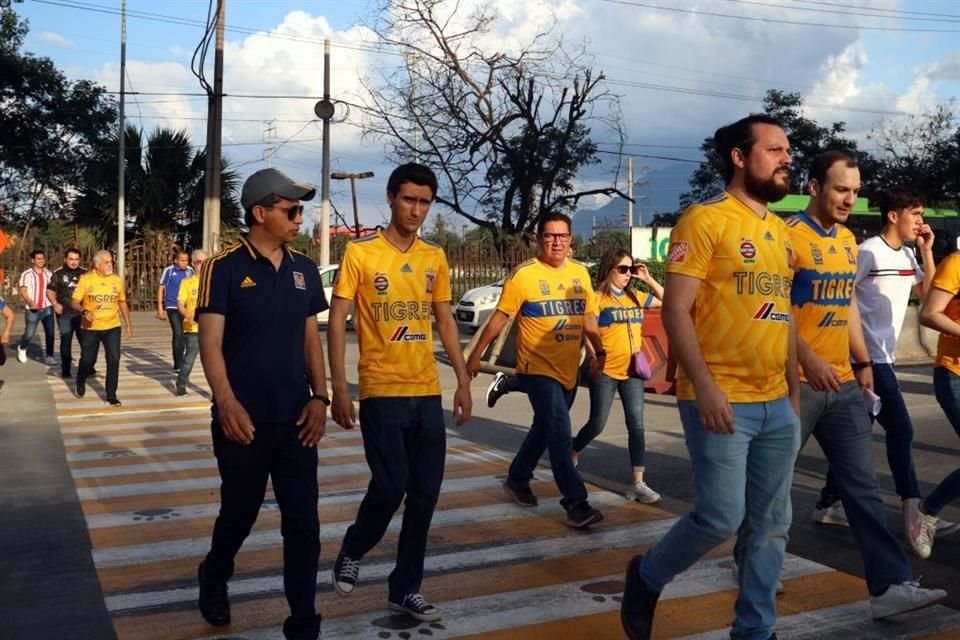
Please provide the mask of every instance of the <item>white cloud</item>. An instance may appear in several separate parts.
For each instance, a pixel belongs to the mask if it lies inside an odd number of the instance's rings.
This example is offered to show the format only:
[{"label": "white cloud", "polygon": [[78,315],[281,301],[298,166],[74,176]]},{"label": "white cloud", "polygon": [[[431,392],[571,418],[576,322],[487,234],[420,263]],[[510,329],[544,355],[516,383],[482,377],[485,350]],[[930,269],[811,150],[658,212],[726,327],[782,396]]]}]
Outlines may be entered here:
[{"label": "white cloud", "polygon": [[39,39],[43,42],[50,45],[61,48],[70,49],[76,48],[76,43],[57,33],[49,31],[44,31],[39,34]]}]

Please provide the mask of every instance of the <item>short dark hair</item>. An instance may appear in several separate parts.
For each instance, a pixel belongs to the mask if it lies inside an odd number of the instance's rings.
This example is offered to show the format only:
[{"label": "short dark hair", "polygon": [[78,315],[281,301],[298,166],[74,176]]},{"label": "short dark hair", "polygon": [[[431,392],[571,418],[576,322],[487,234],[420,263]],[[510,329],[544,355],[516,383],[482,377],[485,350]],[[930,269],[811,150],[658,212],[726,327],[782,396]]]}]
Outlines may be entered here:
[{"label": "short dark hair", "polygon": [[180,257],[181,255],[186,256],[190,259],[190,253],[186,250],[181,248],[176,251],[174,255],[175,259]]},{"label": "short dark hair", "polygon": [[252,227],[255,223],[255,219],[252,212],[253,207],[258,206],[270,207],[276,204],[280,201],[280,197],[274,194],[270,194],[244,209],[244,222],[248,228]]},{"label": "short dark hair", "polygon": [[569,216],[561,212],[553,211],[545,214],[540,218],[537,224],[537,235],[541,236],[547,223],[555,221],[561,221],[567,224],[568,231],[572,232],[572,222]]},{"label": "short dark hair", "polygon": [[731,157],[732,150],[739,148],[744,155],[748,155],[756,141],[753,130],[754,124],[766,124],[776,126],[782,129],[783,125],[777,119],[765,114],[752,114],[733,123],[717,129],[714,135],[714,146],[721,165],[721,171],[725,184],[729,184],[732,180],[734,173],[734,167]]},{"label": "short dark hair", "polygon": [[396,196],[403,183],[410,182],[420,186],[428,186],[431,190],[431,197],[436,198],[438,187],[438,183],[436,175],[429,167],[418,163],[411,162],[399,166],[390,174],[387,185],[387,192],[392,196]]},{"label": "short dark hair", "polygon": [[71,253],[76,254],[78,258],[81,257],[81,253],[79,249],[76,247],[70,247],[65,251],[64,255],[65,259],[67,256],[68,258]]},{"label": "short dark hair", "polygon": [[906,209],[917,206],[925,207],[926,201],[924,196],[910,189],[901,186],[897,186],[883,191],[877,196],[877,205],[881,213],[883,225],[889,224],[888,213],[892,212],[901,213]]},{"label": "short dark hair", "polygon": [[29,256],[32,261],[36,256],[41,255],[46,256],[46,254],[44,250],[40,249],[35,249],[30,252]]},{"label": "short dark hair", "polygon": [[838,150],[830,150],[819,154],[815,157],[809,170],[808,178],[808,182],[815,180],[821,185],[825,182],[827,173],[833,165],[839,162],[843,162],[847,168],[856,168],[858,165],[856,159],[846,152]]}]

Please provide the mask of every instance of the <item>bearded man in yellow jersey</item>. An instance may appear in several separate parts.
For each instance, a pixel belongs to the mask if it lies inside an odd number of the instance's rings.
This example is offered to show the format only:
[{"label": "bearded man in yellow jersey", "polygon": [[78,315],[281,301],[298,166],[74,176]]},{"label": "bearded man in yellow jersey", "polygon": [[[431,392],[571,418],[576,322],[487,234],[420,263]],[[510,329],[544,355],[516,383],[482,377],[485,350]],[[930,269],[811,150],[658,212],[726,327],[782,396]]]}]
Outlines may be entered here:
[{"label": "bearded man in yellow jersey", "polygon": [[90,374],[96,361],[100,343],[104,347],[106,363],[105,401],[114,407],[122,405],[117,397],[121,336],[121,315],[127,339],[132,338],[133,331],[125,295],[124,285],[120,277],[113,273],[113,257],[109,251],[103,250],[96,252],[93,259],[93,271],[83,274],[74,289],[70,303],[71,308],[80,313],[82,318],[79,338],[81,353],[75,384],[75,392],[78,397],[85,397],[85,380]]},{"label": "bearded man in yellow jersey", "polygon": [[469,419],[471,412],[470,380],[461,353],[458,331],[450,307],[451,294],[448,264],[443,249],[416,236],[437,193],[437,179],[431,168],[410,162],[394,169],[387,183],[387,199],[392,217],[387,229],[349,243],[341,263],[330,308],[328,334],[333,397],[332,417],[343,429],[355,428],[355,414],[345,372],[346,317],[353,302],[355,328],[360,349],[359,372],[360,419],[365,454],[372,476],[355,521],[346,532],[333,572],[334,589],[343,597],[352,593],[358,581],[360,560],[380,541],[402,501],[405,505],[395,568],[389,576],[388,607],[422,621],[436,621],[442,614],[420,594],[428,532],[443,478],[446,444],[439,375],[433,350],[432,319],[457,377],[457,386],[452,403],[457,427]]},{"label": "bearded man in yellow jersey", "polygon": [[508,497],[522,507],[536,506],[538,502],[529,485],[534,470],[545,450],[549,453],[553,476],[562,496],[561,504],[566,510],[566,523],[573,527],[585,527],[603,520],[602,512],[590,506],[585,485],[572,460],[573,446],[569,410],[576,388],[581,340],[585,334],[595,349],[595,360],[590,364],[593,372],[601,372],[606,354],[603,348],[597,321],[598,306],[587,270],[582,264],[567,258],[571,234],[570,217],[558,212],[543,215],[538,222],[537,239],[540,246],[539,256],[518,266],[507,279],[496,311],[491,315],[470,356],[467,366],[472,377],[479,373],[481,354],[500,333],[511,316],[516,316],[519,327],[517,338],[517,376],[521,389],[526,393],[534,412],[533,424],[510,466],[504,490]]},{"label": "bearded man in yellow jersey", "polygon": [[822,448],[839,487],[844,510],[862,556],[873,619],[883,619],[934,604],[946,596],[945,591],[921,589],[914,580],[907,556],[887,527],[885,508],[880,498],[874,463],[872,427],[861,390],[873,390],[873,375],[856,298],[854,283],[857,272],[857,245],[853,233],[843,225],[850,214],[861,186],[860,171],[854,158],[840,151],[829,151],[816,157],[809,171],[810,200],[807,209],[788,219],[795,272],[791,293],[792,309],[797,328],[801,386],[800,391],[801,449],[812,433]]},{"label": "bearded man in yellow jersey", "polygon": [[662,316],[672,350],[676,352],[681,369],[677,382],[678,407],[692,464],[695,492],[693,511],[679,520],[656,546],[629,562],[620,618],[630,639],[650,638],[656,604],[663,588],[675,577],[739,531],[743,553],[738,557],[740,590],[730,636],[735,640],[769,640],[776,620],[775,590],[784,556],[791,516],[790,487],[799,440],[798,399],[799,390],[795,332],[790,315],[791,251],[786,224],[767,209],[767,202],[781,200],[789,190],[790,145],[782,126],[772,117],[756,114],[719,129],[713,138],[727,188],[718,198],[687,208],[672,233],[667,263]]}]

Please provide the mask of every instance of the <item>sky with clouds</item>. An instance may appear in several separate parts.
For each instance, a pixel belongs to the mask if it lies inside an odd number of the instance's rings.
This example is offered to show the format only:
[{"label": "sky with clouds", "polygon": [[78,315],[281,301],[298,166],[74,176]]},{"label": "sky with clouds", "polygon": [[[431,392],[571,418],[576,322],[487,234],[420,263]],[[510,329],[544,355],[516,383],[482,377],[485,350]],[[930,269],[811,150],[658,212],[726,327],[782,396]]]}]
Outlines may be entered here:
[{"label": "sky with clouds", "polygon": [[[719,126],[758,109],[769,87],[803,94],[809,115],[822,123],[845,121],[850,133],[870,148],[865,136],[878,121],[916,113],[953,99],[960,89],[960,5],[953,0],[493,0],[498,18],[489,46],[507,49],[553,22],[566,43],[584,43],[597,69],[606,73],[609,88],[620,95],[629,152],[651,169],[671,163],[663,158],[699,161],[698,144]],[[266,166],[265,148],[274,146],[273,164],[298,179],[320,183],[321,128],[311,112],[315,100],[239,97],[247,95],[319,96],[323,87],[323,38],[332,39],[332,96],[353,100],[363,91],[360,80],[390,62],[372,53],[370,32],[362,25],[374,18],[374,2],[366,0],[227,0],[224,93],[235,95],[224,100],[223,151],[243,175]],[[202,96],[141,94],[194,94],[202,91],[190,70],[190,58],[203,33],[209,3],[203,0],[128,0],[127,90],[143,93],[128,98],[127,117],[147,130],[159,125],[186,129],[198,145],[205,140],[206,98]],[[119,90],[120,0],[27,0],[12,7],[31,24],[26,50],[49,57],[72,78],[92,78],[112,90]],[[331,136],[333,171],[375,171],[377,177],[357,183],[362,222],[380,224],[387,214],[383,193],[389,169],[381,142],[362,137],[358,111],[344,111]],[[591,186],[611,182],[617,156],[606,155],[602,164],[584,170],[581,183]],[[350,206],[349,186],[334,180],[332,196],[335,206],[346,215]],[[212,52],[207,76],[212,79]]]}]

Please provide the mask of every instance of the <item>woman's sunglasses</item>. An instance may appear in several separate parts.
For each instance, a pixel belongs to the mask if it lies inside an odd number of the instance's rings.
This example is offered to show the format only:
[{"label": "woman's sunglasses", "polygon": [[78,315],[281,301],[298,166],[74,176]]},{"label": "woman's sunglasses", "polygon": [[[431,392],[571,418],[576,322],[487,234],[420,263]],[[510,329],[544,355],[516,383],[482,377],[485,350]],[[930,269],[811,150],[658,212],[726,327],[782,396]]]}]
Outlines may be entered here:
[{"label": "woman's sunglasses", "polygon": [[617,265],[615,268],[619,274],[624,275],[629,272],[635,275],[639,273],[639,266],[634,265],[634,266],[621,265]]}]

